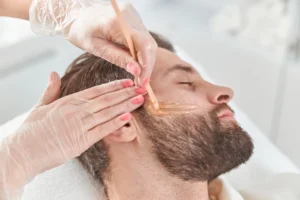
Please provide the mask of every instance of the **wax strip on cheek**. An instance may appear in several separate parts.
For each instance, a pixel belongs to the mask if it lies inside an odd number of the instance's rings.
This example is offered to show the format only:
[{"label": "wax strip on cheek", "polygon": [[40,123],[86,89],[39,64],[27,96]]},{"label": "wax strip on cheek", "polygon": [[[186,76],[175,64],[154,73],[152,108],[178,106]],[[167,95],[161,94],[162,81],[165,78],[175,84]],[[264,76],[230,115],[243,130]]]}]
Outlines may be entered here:
[{"label": "wax strip on cheek", "polygon": [[145,108],[147,112],[153,115],[176,115],[192,113],[197,111],[198,109],[199,111],[199,107],[195,105],[189,105],[181,104],[173,102],[159,102],[160,107],[157,109],[153,107],[153,103],[148,100],[147,100],[145,104]]}]

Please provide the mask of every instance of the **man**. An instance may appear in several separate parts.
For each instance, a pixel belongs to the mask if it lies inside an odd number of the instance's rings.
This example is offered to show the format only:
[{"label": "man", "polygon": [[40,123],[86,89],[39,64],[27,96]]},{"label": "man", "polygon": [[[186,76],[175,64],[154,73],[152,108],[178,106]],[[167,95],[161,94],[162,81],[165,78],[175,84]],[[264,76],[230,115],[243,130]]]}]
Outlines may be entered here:
[{"label": "man", "polygon": [[[175,102],[181,104],[193,105],[197,107],[194,111],[173,115],[154,115],[146,109],[142,107],[133,112],[132,121],[117,131],[114,132],[90,148],[79,157],[80,161],[95,178],[104,184],[106,194],[109,200],[205,200],[209,200],[208,182],[240,165],[249,159],[253,150],[253,144],[250,137],[238,125],[233,116],[233,112],[227,104],[231,100],[233,93],[231,89],[214,85],[203,80],[198,72],[189,64],[178,57],[173,47],[169,42],[157,35],[152,33],[158,45],[157,57],[150,83],[159,101],[168,102]],[[96,85],[103,84],[118,79],[133,78],[133,76],[124,70],[102,59],[89,54],[84,54],[73,62],[62,79],[62,88],[60,97],[74,93]],[[141,96],[133,103],[149,102],[149,98]]]}]

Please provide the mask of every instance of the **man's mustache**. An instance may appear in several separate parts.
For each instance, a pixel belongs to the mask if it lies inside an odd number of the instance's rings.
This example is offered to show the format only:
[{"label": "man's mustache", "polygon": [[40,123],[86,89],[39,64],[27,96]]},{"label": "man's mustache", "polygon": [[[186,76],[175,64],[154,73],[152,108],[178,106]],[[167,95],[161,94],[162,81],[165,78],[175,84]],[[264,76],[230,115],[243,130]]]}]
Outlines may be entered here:
[{"label": "man's mustache", "polygon": [[229,110],[233,113],[235,113],[234,111],[228,104],[224,103],[222,104],[221,104],[217,106],[213,109],[212,110],[210,113],[211,116],[216,117],[217,117],[218,114],[223,111],[228,110]]}]

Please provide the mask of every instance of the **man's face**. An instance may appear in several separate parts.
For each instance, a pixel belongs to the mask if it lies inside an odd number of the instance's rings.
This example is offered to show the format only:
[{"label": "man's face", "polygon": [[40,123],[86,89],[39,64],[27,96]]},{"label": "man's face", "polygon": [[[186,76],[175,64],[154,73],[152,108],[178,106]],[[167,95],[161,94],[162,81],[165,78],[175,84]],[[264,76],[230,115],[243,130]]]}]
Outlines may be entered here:
[{"label": "man's face", "polygon": [[157,55],[157,59],[155,65],[151,78],[151,85],[159,101],[172,101],[177,102],[183,104],[187,104],[196,105],[200,108],[199,110],[202,114],[206,113],[212,109],[217,105],[229,102],[233,96],[233,92],[230,88],[217,86],[205,81],[197,71],[188,63],[182,60],[174,53],[164,49],[159,48]]},{"label": "man's face", "polygon": [[150,140],[152,145],[150,151],[155,154],[157,159],[168,172],[186,181],[205,181],[210,180],[234,168],[247,161],[251,155],[253,150],[253,145],[251,139],[246,132],[241,129],[233,117],[231,109],[227,104],[234,94],[231,89],[214,85],[203,80],[199,73],[189,64],[182,60],[175,54],[164,49],[159,48],[157,55],[157,59],[150,83],[158,100],[166,102],[170,101],[182,104],[196,105],[198,109],[191,113],[179,115],[156,116],[148,113],[143,109],[139,111],[138,121],[146,135],[147,140]]}]

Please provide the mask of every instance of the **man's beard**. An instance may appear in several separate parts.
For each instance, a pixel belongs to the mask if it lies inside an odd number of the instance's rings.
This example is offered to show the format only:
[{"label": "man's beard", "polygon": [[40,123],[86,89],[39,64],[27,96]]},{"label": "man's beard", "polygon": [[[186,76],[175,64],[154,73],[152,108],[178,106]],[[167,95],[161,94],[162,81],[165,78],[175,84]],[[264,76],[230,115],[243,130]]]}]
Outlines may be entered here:
[{"label": "man's beard", "polygon": [[230,109],[225,103],[212,110],[207,116],[202,116],[198,114],[194,113],[178,115],[162,116],[154,116],[150,115],[143,109],[138,110],[140,123],[147,131],[149,137],[153,144],[153,152],[167,171],[173,175],[185,181],[209,181],[217,177],[222,174],[227,172],[247,161],[253,153],[253,144],[249,135],[238,125],[231,121],[227,121],[221,122],[217,115],[221,110]]}]

